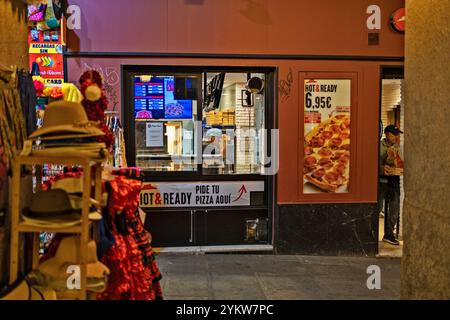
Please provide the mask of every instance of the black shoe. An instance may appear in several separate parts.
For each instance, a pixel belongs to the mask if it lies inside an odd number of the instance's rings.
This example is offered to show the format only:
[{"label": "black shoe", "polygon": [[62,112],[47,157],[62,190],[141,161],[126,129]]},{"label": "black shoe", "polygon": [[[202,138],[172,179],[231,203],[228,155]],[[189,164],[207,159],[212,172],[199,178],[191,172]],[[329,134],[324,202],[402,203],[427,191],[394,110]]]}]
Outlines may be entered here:
[{"label": "black shoe", "polygon": [[399,245],[399,241],[392,235],[386,235],[383,237],[383,241],[393,245]]}]

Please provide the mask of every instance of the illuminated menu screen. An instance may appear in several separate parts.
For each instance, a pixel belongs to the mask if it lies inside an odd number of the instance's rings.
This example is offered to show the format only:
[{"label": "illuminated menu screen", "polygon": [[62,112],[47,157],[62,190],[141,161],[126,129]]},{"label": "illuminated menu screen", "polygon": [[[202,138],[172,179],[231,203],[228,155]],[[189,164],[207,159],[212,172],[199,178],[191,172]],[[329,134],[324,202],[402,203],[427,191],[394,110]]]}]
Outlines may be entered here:
[{"label": "illuminated menu screen", "polygon": [[180,118],[178,119],[192,118],[192,100],[174,100],[174,77],[140,77],[135,77],[134,90],[134,102],[135,118],[146,118],[161,119],[168,118],[173,119]]}]

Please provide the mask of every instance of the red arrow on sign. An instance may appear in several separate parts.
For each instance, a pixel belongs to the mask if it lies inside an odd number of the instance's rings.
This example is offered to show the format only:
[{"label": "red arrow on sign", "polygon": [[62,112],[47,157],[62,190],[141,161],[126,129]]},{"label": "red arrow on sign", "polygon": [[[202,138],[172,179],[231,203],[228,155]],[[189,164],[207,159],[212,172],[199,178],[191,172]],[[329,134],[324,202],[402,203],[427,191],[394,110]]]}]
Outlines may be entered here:
[{"label": "red arrow on sign", "polygon": [[243,186],[239,189],[238,193],[239,191],[239,195],[237,199],[233,200],[233,202],[235,202],[239,200],[243,195],[244,193],[248,193],[247,192],[245,185],[241,185]]}]

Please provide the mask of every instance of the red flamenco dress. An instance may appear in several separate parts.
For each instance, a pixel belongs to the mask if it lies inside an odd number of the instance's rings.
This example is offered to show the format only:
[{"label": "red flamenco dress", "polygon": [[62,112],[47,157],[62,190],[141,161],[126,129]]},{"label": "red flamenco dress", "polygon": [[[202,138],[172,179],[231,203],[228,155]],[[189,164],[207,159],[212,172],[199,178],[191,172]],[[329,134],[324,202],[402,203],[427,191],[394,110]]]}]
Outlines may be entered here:
[{"label": "red flamenco dress", "polygon": [[163,298],[159,282],[161,275],[156,264],[150,242],[150,236],[143,226],[138,214],[139,195],[141,190],[142,182],[121,176],[117,176],[114,180],[108,183],[109,195],[108,219],[115,239],[115,245],[110,248],[103,257],[102,261],[111,271],[106,291],[97,295],[97,299],[102,300],[154,300]]}]

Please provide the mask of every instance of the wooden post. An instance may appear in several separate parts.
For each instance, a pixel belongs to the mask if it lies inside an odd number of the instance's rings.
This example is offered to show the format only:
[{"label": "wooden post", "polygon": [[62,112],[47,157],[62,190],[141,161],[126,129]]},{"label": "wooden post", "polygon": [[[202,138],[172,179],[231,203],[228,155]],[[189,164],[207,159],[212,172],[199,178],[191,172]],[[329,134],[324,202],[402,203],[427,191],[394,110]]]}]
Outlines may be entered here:
[{"label": "wooden post", "polygon": [[95,166],[95,200],[99,202],[99,204],[97,207],[98,210],[101,210],[102,206],[101,207],[102,201],[102,165],[101,163],[97,163]]},{"label": "wooden post", "polygon": [[18,275],[18,265],[20,245],[20,241],[18,229],[19,222],[20,216],[20,179],[21,175],[20,173],[21,165],[20,158],[14,161],[13,166],[12,188],[11,211],[11,227],[10,234],[11,232],[10,253],[10,284],[14,283],[17,279]]},{"label": "wooden post", "polygon": [[32,269],[34,270],[38,269],[39,265],[39,258],[40,242],[40,238],[39,235],[41,234],[36,232],[32,234],[33,238],[32,251],[33,249],[32,256]]},{"label": "wooden post", "polygon": [[83,185],[82,208],[82,230],[80,238],[80,253],[81,285],[81,290],[80,295],[82,300],[86,300],[87,296],[87,256],[89,237],[89,215],[91,192],[91,169],[89,161],[86,161],[83,165],[84,169],[83,174]]}]

